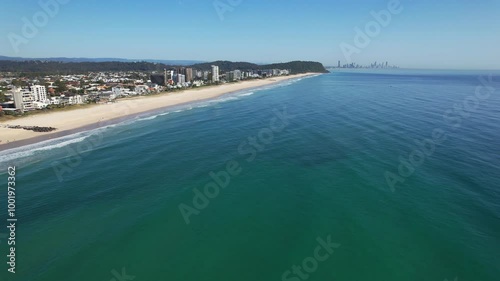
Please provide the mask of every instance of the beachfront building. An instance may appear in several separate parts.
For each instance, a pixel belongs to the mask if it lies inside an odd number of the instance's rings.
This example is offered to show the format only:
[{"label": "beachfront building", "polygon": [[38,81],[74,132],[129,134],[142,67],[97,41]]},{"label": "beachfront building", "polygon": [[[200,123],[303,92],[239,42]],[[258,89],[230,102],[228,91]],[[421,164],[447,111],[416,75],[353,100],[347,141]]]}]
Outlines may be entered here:
[{"label": "beachfront building", "polygon": [[60,98],[58,97],[51,97],[51,99],[49,101],[50,104],[53,105],[59,105],[60,103]]},{"label": "beachfront building", "polygon": [[140,95],[141,95],[149,93],[149,87],[146,85],[136,85],[135,88],[135,92]]},{"label": "beachfront building", "polygon": [[179,74],[175,75],[174,79],[175,83],[179,84],[177,85],[182,85],[186,83],[186,76],[182,74]]},{"label": "beachfront building", "polygon": [[100,102],[109,102],[113,101],[118,97],[111,91],[101,91],[103,92],[99,92],[98,98],[102,101]]},{"label": "beachfront building", "polygon": [[83,104],[84,102],[83,97],[80,95],[74,95],[76,96],[72,96],[68,97],[68,104],[73,105],[79,104]]},{"label": "beachfront building", "polygon": [[185,76],[186,76],[185,78],[186,82],[192,82],[193,80],[193,69],[191,68],[186,68],[185,71]]},{"label": "beachfront building", "polygon": [[13,96],[14,100],[15,108],[22,111],[33,110],[35,109],[34,104],[34,98],[31,91],[24,89],[18,88],[14,88],[13,91]]},{"label": "beachfront building", "polygon": [[126,89],[120,86],[116,86],[118,87],[112,87],[112,92],[116,97],[120,97],[125,95],[125,91]]},{"label": "beachfront building", "polygon": [[163,88],[159,85],[154,83],[146,83],[146,86],[148,86],[150,92],[160,92],[162,89]]},{"label": "beachfront building", "polygon": [[150,76],[150,80],[152,84],[153,83],[165,86],[167,82],[166,80],[165,82],[165,75],[163,74],[153,74]]},{"label": "beachfront building", "polygon": [[194,80],[192,83],[193,86],[195,87],[199,87],[205,85],[204,82],[205,81],[199,80]]},{"label": "beachfront building", "polygon": [[219,81],[219,67],[214,65],[212,65],[212,82],[214,82],[214,83]]},{"label": "beachfront building", "polygon": [[133,91],[130,90],[130,89],[120,86],[116,86],[118,87],[113,87],[112,90],[113,94],[117,97],[129,96],[133,96],[137,95],[137,92]]},{"label": "beachfront building", "polygon": [[239,70],[234,70],[234,76],[235,80],[241,80],[242,76],[242,72]]},{"label": "beachfront building", "polygon": [[195,72],[195,76],[198,80],[199,79],[203,78],[203,71],[199,70],[196,70]]},{"label": "beachfront building", "polygon": [[48,105],[47,103],[38,101],[34,101],[33,104],[34,109],[38,109],[38,110],[46,108]]},{"label": "beachfront building", "polygon": [[242,71],[238,70],[234,70],[226,73],[226,77],[227,81],[234,81],[241,80],[242,78]]},{"label": "beachfront building", "polygon": [[23,111],[23,96],[20,91],[17,91],[17,89],[14,89],[13,92],[13,97],[15,108],[20,110]]},{"label": "beachfront building", "polygon": [[47,93],[46,88],[45,86],[37,85],[32,85],[30,88],[31,92],[33,96],[34,101],[41,102],[45,102],[47,99]]}]

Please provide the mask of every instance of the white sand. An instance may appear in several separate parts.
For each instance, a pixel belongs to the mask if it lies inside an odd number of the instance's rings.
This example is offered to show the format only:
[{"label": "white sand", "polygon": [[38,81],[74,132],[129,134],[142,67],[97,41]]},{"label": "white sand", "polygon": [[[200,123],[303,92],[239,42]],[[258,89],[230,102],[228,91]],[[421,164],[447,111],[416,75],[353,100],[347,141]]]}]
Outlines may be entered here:
[{"label": "white sand", "polygon": [[[29,139],[41,136],[49,136],[57,132],[77,129],[82,127],[100,122],[105,122],[114,119],[175,105],[196,101],[214,98],[228,93],[277,83],[291,79],[312,75],[313,74],[303,74],[280,77],[275,77],[262,80],[255,80],[226,84],[218,86],[195,89],[169,94],[166,93],[154,96],[146,96],[124,99],[120,99],[115,103],[97,105],[81,109],[40,114],[8,121],[0,122],[0,150],[3,144]],[[56,131],[44,133],[35,132],[21,129],[12,129],[4,128],[3,125],[37,126],[52,127],[58,129]]]}]

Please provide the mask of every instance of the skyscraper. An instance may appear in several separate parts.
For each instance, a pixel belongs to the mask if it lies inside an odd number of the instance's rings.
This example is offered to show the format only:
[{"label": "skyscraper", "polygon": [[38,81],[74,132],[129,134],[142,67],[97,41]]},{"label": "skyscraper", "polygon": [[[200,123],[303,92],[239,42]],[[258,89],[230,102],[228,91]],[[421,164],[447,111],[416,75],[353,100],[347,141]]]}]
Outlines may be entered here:
[{"label": "skyscraper", "polygon": [[186,78],[185,75],[181,74],[176,74],[174,77],[174,82],[178,84],[183,84],[186,82]]},{"label": "skyscraper", "polygon": [[214,65],[212,65],[212,82],[218,82],[219,80],[219,67]]},{"label": "skyscraper", "polygon": [[241,70],[234,70],[234,78],[237,80],[241,80],[242,76],[242,74]]},{"label": "skyscraper", "polygon": [[339,59],[338,64],[338,68],[342,67],[341,66],[341,63]]},{"label": "skyscraper", "polygon": [[186,82],[192,82],[193,80],[193,69],[191,68],[186,68],[185,70]]}]

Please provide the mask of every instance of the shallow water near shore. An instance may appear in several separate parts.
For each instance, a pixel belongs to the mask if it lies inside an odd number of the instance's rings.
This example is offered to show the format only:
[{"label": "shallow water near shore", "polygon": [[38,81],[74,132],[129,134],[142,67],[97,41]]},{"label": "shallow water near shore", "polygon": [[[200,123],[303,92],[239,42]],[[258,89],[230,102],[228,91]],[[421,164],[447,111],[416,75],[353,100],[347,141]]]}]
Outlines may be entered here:
[{"label": "shallow water near shore", "polygon": [[[111,280],[123,272],[137,280],[284,280],[304,280],[292,268],[297,264],[309,280],[455,280],[497,280],[500,273],[500,145],[500,72],[493,73],[495,91],[477,103],[467,116],[453,113],[454,106],[472,98],[487,72],[468,72],[393,70],[387,71],[340,71],[260,89],[255,89],[135,117],[128,121],[0,154],[0,184],[7,186],[6,165],[18,164],[16,186],[18,224],[16,242],[17,274],[8,276],[5,268],[0,274],[14,280]],[[227,162],[237,163],[240,170],[215,197],[208,199],[208,205],[189,216],[189,225],[179,209],[180,203],[193,207],[194,189],[203,190],[206,185],[214,181],[210,174],[228,170]],[[399,176],[400,155],[405,160],[418,147],[415,142],[430,139],[437,128],[447,135],[408,177]],[[324,261],[317,261],[314,270],[304,271],[304,262],[327,237],[339,245]],[[391,190],[386,178],[387,171],[405,179]],[[288,115],[282,130],[272,130],[274,121]],[[1,255],[8,255],[3,238],[0,242]],[[250,138],[256,137],[260,146],[252,148]],[[7,202],[7,192],[0,192],[0,201]],[[4,206],[0,213],[5,223],[7,214]]]},{"label": "shallow water near shore", "polygon": [[[0,152],[7,150],[73,134],[83,131],[88,131],[114,124],[126,122],[133,120],[138,116],[153,115],[157,112],[163,112],[171,108],[182,108],[187,105],[208,101],[215,102],[238,99],[235,95],[247,91],[269,89],[276,86],[283,87],[307,77],[318,75],[311,73],[304,73],[287,76],[282,76],[265,79],[255,79],[233,83],[227,83],[223,85],[189,89],[179,92],[120,99],[118,103],[101,104],[73,110],[54,112],[47,112],[47,114],[40,114],[3,122],[0,125]],[[29,132],[25,130],[15,130],[11,128],[29,128],[40,125],[57,129],[48,133]]]}]

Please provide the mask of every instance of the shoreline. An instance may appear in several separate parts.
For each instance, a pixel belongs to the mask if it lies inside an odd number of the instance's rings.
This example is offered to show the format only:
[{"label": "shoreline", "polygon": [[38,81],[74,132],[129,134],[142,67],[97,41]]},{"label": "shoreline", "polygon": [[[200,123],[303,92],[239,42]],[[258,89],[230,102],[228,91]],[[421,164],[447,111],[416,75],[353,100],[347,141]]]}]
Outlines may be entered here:
[{"label": "shoreline", "polygon": [[[198,89],[191,89],[169,94],[164,92],[157,95],[144,96],[120,99],[111,104],[100,104],[86,108],[40,114],[14,120],[7,120],[0,123],[0,151],[16,148],[70,135],[80,132],[87,131],[123,122],[145,114],[152,114],[171,107],[209,100],[242,91],[258,89],[266,86],[278,84],[286,81],[316,75],[320,73],[305,73],[295,75],[274,77],[263,80],[251,80]],[[7,125],[34,126],[55,127],[56,131],[44,133],[29,131],[21,129],[10,129],[3,127]]]}]

